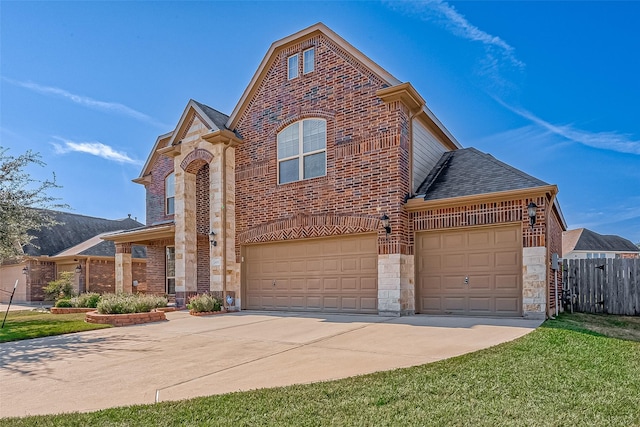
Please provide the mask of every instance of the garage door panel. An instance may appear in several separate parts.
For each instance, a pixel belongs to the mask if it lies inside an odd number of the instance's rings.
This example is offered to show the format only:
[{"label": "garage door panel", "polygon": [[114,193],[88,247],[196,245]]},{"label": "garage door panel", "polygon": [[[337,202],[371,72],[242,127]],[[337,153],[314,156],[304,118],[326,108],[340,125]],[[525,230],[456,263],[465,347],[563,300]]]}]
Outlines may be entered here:
[{"label": "garage door panel", "polygon": [[469,312],[477,314],[487,314],[492,312],[492,303],[493,299],[489,297],[469,297],[468,302]]},{"label": "garage door panel", "polygon": [[473,276],[469,276],[469,282],[466,286],[470,292],[479,291],[484,291],[484,292],[492,290],[492,285],[494,278],[492,275],[488,275],[474,274]]},{"label": "garage door panel", "polygon": [[489,269],[493,267],[493,254],[486,252],[480,253],[468,253],[468,267],[472,269]]},{"label": "garage door panel", "polygon": [[518,315],[520,311],[521,304],[521,300],[518,298],[496,298],[495,300],[496,312],[501,313],[504,315]]},{"label": "garage door panel", "polygon": [[495,286],[496,290],[507,290],[517,291],[519,286],[519,277],[514,274],[507,275],[503,274],[495,274]]},{"label": "garage door panel", "polygon": [[[514,224],[505,226],[451,231],[451,230],[421,232],[416,234],[416,308],[418,312],[434,314],[459,314],[520,315],[522,308],[522,255],[521,226]],[[464,283],[465,276],[469,276],[469,284]]]},{"label": "garage door panel", "polygon": [[[372,234],[324,239],[303,240],[255,245],[244,248],[246,267],[244,271],[245,290],[248,294],[246,298],[248,309],[267,309],[345,312],[362,312],[373,313],[377,312],[377,235]],[[275,280],[278,285],[274,288],[271,283]]]},{"label": "garage door panel", "polygon": [[464,233],[450,233],[441,237],[441,249],[446,250],[457,250],[462,248],[467,245],[465,245],[466,238]]},{"label": "garage door panel", "polygon": [[478,231],[474,232],[468,232],[468,246],[466,247],[472,248],[476,247],[487,248],[493,245],[492,238],[492,234],[488,231]]}]

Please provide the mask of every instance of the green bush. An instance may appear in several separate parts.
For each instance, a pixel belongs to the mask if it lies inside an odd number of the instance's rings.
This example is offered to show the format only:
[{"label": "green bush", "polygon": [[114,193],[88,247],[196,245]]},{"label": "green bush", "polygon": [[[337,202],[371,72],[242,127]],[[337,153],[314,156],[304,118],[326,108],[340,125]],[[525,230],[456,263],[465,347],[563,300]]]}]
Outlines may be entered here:
[{"label": "green bush", "polygon": [[100,294],[96,293],[84,293],[86,294],[81,294],[76,297],[70,299],[73,307],[84,308],[96,308],[98,303],[100,299]]},{"label": "green bush", "polygon": [[73,304],[71,300],[69,299],[60,299],[56,301],[55,306],[55,307],[60,308],[69,308],[73,307]]},{"label": "green bush", "polygon": [[138,294],[104,294],[100,299],[97,305],[97,311],[101,314],[115,314],[138,313],[150,312],[152,310],[159,307],[166,307],[168,302],[166,298],[158,296]]},{"label": "green bush", "polygon": [[73,288],[74,272],[63,272],[58,275],[61,277],[57,280],[49,282],[43,289],[45,296],[45,300],[50,301],[55,301],[61,299],[69,299],[74,295]]},{"label": "green bush", "polygon": [[222,306],[220,301],[210,295],[206,294],[202,294],[191,298],[187,307],[191,310],[195,312],[208,312],[221,311]]}]

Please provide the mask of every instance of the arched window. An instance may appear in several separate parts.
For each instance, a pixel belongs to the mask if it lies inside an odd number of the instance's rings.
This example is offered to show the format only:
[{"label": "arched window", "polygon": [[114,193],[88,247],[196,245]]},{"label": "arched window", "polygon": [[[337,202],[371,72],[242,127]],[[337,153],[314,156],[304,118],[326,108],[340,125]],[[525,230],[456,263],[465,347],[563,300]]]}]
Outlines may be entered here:
[{"label": "arched window", "polygon": [[278,183],[282,184],[326,175],[326,121],[322,119],[304,119],[288,126],[278,133],[277,138],[278,166]]},{"label": "arched window", "polygon": [[167,215],[175,214],[175,177],[174,173],[170,173],[165,179],[165,211]]}]

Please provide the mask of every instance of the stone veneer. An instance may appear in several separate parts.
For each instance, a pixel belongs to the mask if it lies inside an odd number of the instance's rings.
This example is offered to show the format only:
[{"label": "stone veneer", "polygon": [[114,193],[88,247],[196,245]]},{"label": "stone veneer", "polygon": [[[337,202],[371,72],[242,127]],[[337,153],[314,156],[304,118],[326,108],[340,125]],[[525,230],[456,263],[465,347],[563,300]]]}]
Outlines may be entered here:
[{"label": "stone veneer", "polygon": [[413,255],[392,254],[382,254],[378,256],[378,313],[382,316],[389,316],[410,315],[415,313],[414,270],[414,259]]},{"label": "stone veneer", "polygon": [[547,247],[528,247],[523,249],[522,265],[523,271],[523,315],[525,318],[538,319],[544,319],[546,311],[546,300],[547,268],[546,261]]}]

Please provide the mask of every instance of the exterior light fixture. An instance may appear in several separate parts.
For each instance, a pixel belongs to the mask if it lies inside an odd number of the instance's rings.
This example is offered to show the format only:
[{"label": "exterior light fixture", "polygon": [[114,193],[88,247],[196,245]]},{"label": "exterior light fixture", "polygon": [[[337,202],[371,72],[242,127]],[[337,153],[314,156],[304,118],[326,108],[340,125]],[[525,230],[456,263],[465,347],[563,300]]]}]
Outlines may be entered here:
[{"label": "exterior light fixture", "polygon": [[75,269],[75,273],[78,274],[80,274],[82,270],[82,268],[80,264],[78,264]]},{"label": "exterior light fixture", "polygon": [[27,275],[29,271],[29,270],[28,266],[26,266],[22,269],[22,273],[25,275]]},{"label": "exterior light fixture", "polygon": [[380,219],[380,220],[385,231],[387,235],[391,234],[391,228],[389,224],[390,218],[385,214],[384,213]]},{"label": "exterior light fixture", "polygon": [[211,232],[209,234],[209,239],[211,246],[215,247],[217,246],[217,242],[215,239],[216,234],[212,229]]},{"label": "exterior light fixture", "polygon": [[527,207],[530,224],[531,228],[533,229],[536,222],[536,211],[538,206],[537,206],[533,201],[529,203]]}]

